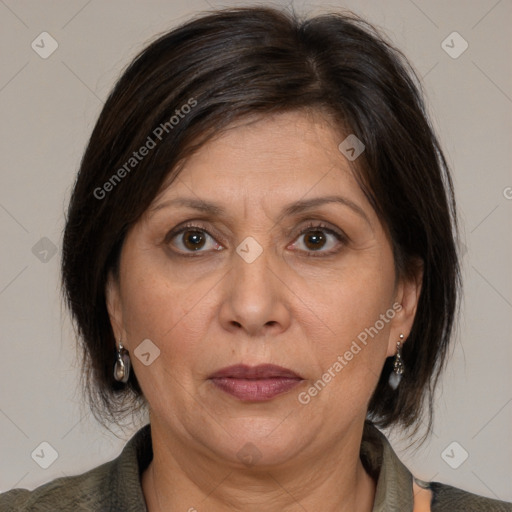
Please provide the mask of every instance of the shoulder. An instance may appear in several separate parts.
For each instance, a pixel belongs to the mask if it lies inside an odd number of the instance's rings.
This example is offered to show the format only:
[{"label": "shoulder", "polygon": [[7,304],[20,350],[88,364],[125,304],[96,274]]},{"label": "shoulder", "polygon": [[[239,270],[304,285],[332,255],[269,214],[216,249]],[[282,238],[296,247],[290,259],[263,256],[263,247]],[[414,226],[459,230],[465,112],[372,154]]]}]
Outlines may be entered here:
[{"label": "shoulder", "polygon": [[428,487],[432,490],[433,495],[431,507],[432,512],[512,512],[512,503],[505,502],[480,496],[461,489],[437,482],[431,482]]},{"label": "shoulder", "polygon": [[114,471],[115,461],[110,461],[77,476],[63,477],[53,480],[33,490],[21,489],[14,489],[0,495],[0,511],[5,512],[48,512],[76,510],[77,511],[110,509],[106,506],[109,498],[108,490],[112,483],[112,476]]},{"label": "shoulder", "polygon": [[151,433],[149,423],[137,432],[127,443],[118,457],[79,475],[66,477],[58,478],[33,490],[21,489],[14,489],[0,495],[0,512],[67,512],[71,511],[94,512],[102,510],[121,510],[125,512],[139,512],[146,509],[140,480],[140,476],[152,457]]}]

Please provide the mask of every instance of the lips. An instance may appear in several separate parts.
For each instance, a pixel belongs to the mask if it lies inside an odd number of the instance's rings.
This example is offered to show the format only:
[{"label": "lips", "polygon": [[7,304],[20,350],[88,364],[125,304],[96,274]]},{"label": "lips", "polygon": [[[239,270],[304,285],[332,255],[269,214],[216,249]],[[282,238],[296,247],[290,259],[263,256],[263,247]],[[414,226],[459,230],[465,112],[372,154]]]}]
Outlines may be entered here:
[{"label": "lips", "polygon": [[301,379],[303,378],[287,368],[270,364],[263,364],[258,366],[236,365],[224,368],[216,372],[209,377],[212,379],[221,377],[239,379],[259,379],[286,378]]},{"label": "lips", "polygon": [[266,401],[289,391],[303,381],[303,378],[294,372],[286,368],[274,365],[266,364],[251,367],[246,365],[237,365],[228,367],[220,370],[211,375],[210,379],[216,388],[242,401],[251,402]]}]

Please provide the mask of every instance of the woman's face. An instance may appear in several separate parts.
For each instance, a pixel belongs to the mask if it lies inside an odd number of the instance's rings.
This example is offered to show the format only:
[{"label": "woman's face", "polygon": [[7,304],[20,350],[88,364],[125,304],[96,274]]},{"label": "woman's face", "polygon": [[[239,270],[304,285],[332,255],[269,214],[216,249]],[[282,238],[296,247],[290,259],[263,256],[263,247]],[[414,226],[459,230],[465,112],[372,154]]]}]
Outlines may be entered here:
[{"label": "woman's face", "polygon": [[[292,112],[237,126],[203,147],[189,159],[176,180],[156,200],[139,223],[127,235],[121,255],[119,284],[112,282],[107,291],[109,310],[115,333],[129,351],[134,370],[151,410],[151,423],[191,450],[219,458],[231,464],[280,464],[332,450],[341,439],[360,435],[368,404],[386,357],[394,355],[400,332],[409,335],[419,292],[416,282],[399,280],[396,288],[392,248],[381,223],[350,172],[348,162],[337,146],[343,141],[323,118]],[[211,379],[212,375],[224,368],[241,364],[251,366],[273,364],[293,371],[300,379],[291,380],[270,375],[259,381],[240,378]],[[176,200],[202,202],[216,206],[210,210],[197,209]],[[329,196],[340,201],[322,201]],[[184,232],[173,234],[186,224]]]}]

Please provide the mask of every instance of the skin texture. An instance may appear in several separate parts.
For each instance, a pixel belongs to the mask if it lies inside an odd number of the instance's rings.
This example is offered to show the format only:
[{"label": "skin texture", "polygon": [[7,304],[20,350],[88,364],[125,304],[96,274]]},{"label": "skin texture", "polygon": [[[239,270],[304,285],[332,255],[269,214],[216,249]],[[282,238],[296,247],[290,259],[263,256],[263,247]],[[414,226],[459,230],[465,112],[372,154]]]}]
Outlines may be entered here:
[{"label": "skin texture", "polygon": [[414,512],[431,512],[432,491],[428,489],[424,489],[419,486],[413,480],[414,505]]},{"label": "skin texture", "polygon": [[[119,283],[111,279],[107,286],[108,308],[114,332],[130,353],[132,364],[150,409],[154,457],[141,479],[149,510],[268,511],[371,511],[376,487],[359,460],[359,448],[368,404],[386,358],[395,354],[400,332],[407,338],[412,326],[422,278],[395,280],[392,249],[387,233],[353,177],[348,162],[337,147],[343,138],[322,115],[295,111],[238,123],[189,157],[178,178],[157,197],[144,216],[127,235],[121,254]],[[216,370],[239,363],[251,365],[271,363],[291,369],[305,379],[293,389],[266,402],[246,403],[217,389],[208,378]],[[376,323],[395,303],[403,306],[307,405],[298,402],[298,394],[309,389],[347,351],[358,334]],[[278,220],[282,208],[292,202],[330,195],[342,196],[359,206],[368,221],[347,206],[331,202]],[[216,202],[227,210],[222,217],[181,206],[155,207],[180,196]],[[191,232],[165,238],[172,229],[187,220],[205,230],[200,251],[191,250]],[[319,227],[299,236],[308,223],[323,224],[348,236],[346,243],[322,230],[326,240],[316,246],[309,241]],[[147,367],[133,353],[143,339],[149,339],[161,350],[158,358]],[[250,264],[236,252],[236,248],[249,235],[257,241],[263,252]],[[249,465],[239,459],[240,450],[247,450],[247,442],[255,446],[258,454]]]}]

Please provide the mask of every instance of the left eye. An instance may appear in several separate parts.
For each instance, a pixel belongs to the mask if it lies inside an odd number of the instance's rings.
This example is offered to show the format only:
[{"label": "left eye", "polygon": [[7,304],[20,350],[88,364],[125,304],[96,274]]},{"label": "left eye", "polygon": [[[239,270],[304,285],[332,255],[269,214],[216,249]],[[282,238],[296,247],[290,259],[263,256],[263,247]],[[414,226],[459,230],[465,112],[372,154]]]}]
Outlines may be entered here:
[{"label": "left eye", "polygon": [[[298,238],[299,242],[294,242],[294,246],[298,245],[298,249],[307,253],[315,252],[330,253],[334,252],[333,248],[338,244],[345,241],[344,236],[325,226],[319,225],[321,226],[309,226],[301,232]],[[325,249],[326,245],[327,246],[326,250],[321,251],[321,249]],[[309,256],[313,254],[306,254]]]}]

